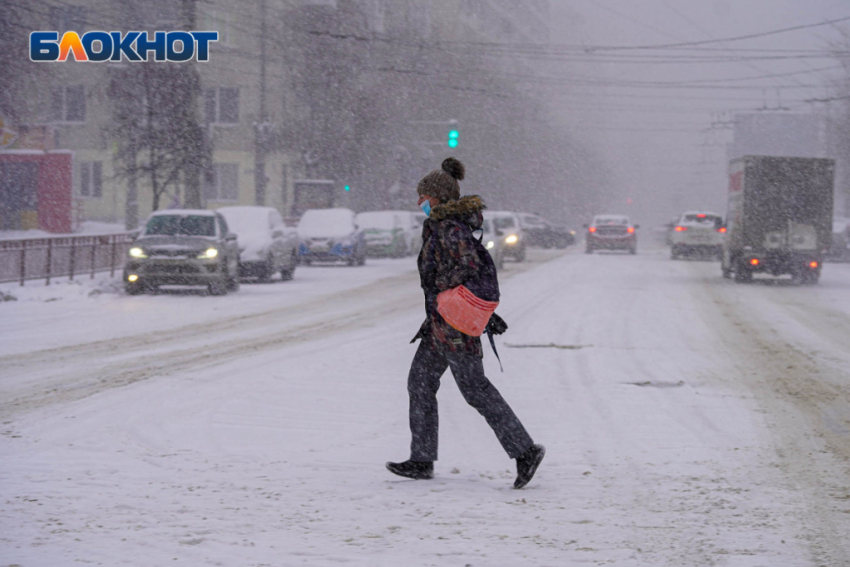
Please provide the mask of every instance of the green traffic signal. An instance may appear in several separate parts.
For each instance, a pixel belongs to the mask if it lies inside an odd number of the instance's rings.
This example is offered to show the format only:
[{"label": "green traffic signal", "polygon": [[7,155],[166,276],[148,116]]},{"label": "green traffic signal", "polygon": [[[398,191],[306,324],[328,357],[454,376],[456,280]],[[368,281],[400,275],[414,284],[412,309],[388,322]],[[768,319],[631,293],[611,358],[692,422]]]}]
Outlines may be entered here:
[{"label": "green traffic signal", "polygon": [[459,130],[450,130],[448,134],[448,147],[452,148],[456,148],[459,143]]},{"label": "green traffic signal", "polygon": [[348,192],[350,191],[350,187],[349,185],[345,185],[344,187],[344,191]]}]

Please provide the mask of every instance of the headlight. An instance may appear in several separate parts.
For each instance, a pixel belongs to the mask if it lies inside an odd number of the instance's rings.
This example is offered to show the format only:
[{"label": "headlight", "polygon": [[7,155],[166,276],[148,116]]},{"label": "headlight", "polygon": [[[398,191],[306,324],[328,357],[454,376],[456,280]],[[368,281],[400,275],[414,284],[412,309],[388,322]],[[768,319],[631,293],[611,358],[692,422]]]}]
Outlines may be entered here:
[{"label": "headlight", "polygon": [[141,247],[134,247],[129,249],[129,255],[134,258],[144,259],[149,257],[148,256]]},{"label": "headlight", "polygon": [[491,240],[486,243],[486,249],[493,249],[495,246],[495,242]]},{"label": "headlight", "polygon": [[218,251],[215,247],[210,247],[205,251],[197,256],[198,259],[212,259],[218,257]]},{"label": "headlight", "polygon": [[504,241],[508,244],[514,244],[518,242],[518,237],[515,235],[509,235]]}]

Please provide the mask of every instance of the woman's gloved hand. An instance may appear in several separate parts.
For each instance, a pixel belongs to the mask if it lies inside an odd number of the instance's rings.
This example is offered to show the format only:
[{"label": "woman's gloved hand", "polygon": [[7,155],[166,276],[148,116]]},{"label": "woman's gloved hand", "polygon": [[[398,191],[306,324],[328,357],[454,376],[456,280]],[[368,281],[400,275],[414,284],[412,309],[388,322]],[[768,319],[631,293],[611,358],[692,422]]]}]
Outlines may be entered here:
[{"label": "woman's gloved hand", "polygon": [[508,328],[507,324],[500,316],[495,313],[494,312],[491,316],[485,329],[485,331],[488,331],[494,335],[500,335],[504,333]]}]

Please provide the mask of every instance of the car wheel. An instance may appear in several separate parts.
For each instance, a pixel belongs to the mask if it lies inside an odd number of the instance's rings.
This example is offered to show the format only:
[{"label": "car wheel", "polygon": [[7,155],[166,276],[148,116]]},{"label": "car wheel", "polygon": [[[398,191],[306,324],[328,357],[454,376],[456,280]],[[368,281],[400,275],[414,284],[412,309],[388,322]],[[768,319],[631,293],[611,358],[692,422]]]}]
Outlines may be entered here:
[{"label": "car wheel", "polygon": [[742,262],[738,262],[735,272],[734,282],[743,283],[748,283],[752,281],[753,277],[752,271]]},{"label": "car wheel", "polygon": [[515,258],[516,262],[524,262],[526,259],[526,246],[523,246],[519,251]]},{"label": "car wheel", "polygon": [[240,281],[239,276],[237,270],[237,274],[228,274],[227,283],[227,292],[238,292],[240,288]]},{"label": "car wheel", "polygon": [[592,254],[594,250],[592,247],[588,246],[585,251],[586,254]]},{"label": "car wheel", "polygon": [[139,295],[144,293],[146,289],[144,284],[138,283],[127,283],[125,286],[125,292],[129,295]]},{"label": "car wheel", "polygon": [[274,269],[274,265],[272,256],[268,256],[265,262],[261,268],[258,276],[258,280],[263,283],[267,283],[271,280]]},{"label": "car wheel", "polygon": [[293,279],[295,271],[297,264],[297,257],[294,251],[291,257],[290,264],[289,268],[283,268],[281,271],[281,276],[283,281],[289,281]]},{"label": "car wheel", "polygon": [[806,270],[800,274],[799,280],[801,284],[806,285],[813,285],[818,283],[819,277],[819,272],[812,270]]},{"label": "car wheel", "polygon": [[227,294],[228,290],[228,282],[229,276],[225,275],[225,277],[214,281],[208,284],[208,289],[210,294],[216,296],[222,296]]}]

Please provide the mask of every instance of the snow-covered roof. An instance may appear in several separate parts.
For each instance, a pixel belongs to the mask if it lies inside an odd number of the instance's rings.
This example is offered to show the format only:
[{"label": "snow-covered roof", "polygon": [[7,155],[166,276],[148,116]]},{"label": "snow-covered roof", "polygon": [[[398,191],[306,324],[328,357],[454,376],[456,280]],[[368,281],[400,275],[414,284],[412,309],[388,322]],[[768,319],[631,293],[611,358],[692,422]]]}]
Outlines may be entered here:
[{"label": "snow-covered roof", "polygon": [[298,226],[299,235],[306,238],[323,237],[341,237],[350,235],[354,229],[354,213],[350,209],[342,208],[330,208],[328,209],[311,209],[304,212]]},{"label": "snow-covered roof", "polygon": [[169,215],[186,216],[192,215],[199,216],[214,216],[216,212],[203,209],[166,209],[164,210],[159,210],[151,213],[151,216]]}]

